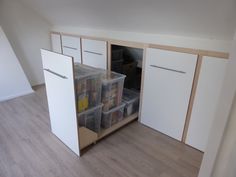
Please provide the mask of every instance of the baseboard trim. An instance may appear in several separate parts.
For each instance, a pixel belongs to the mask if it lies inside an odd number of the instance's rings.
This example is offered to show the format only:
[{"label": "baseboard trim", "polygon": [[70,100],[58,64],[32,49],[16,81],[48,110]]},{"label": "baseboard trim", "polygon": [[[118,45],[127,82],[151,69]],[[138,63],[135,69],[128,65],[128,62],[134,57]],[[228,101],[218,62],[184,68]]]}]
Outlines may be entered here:
[{"label": "baseboard trim", "polygon": [[34,91],[32,88],[31,90],[29,90],[22,92],[12,95],[10,95],[3,97],[0,98],[0,102],[6,101],[9,100],[22,96],[30,94],[35,92]]}]

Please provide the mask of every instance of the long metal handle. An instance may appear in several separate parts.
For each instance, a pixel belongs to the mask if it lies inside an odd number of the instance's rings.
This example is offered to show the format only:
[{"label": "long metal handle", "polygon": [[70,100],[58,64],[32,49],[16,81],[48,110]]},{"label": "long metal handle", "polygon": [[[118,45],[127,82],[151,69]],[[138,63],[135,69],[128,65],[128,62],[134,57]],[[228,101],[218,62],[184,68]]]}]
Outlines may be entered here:
[{"label": "long metal handle", "polygon": [[103,55],[103,54],[95,52],[84,50],[84,52],[94,54],[99,55]]},{"label": "long metal handle", "polygon": [[63,79],[69,79],[67,77],[57,73],[49,69],[43,69],[46,71],[59,77]]},{"label": "long metal handle", "polygon": [[161,69],[170,71],[180,73],[182,74],[186,74],[186,72],[178,70],[168,68],[154,65],[149,65],[152,67],[153,67]]},{"label": "long metal handle", "polygon": [[67,46],[63,46],[63,48],[69,48],[67,49],[77,50],[77,48],[75,48]]}]

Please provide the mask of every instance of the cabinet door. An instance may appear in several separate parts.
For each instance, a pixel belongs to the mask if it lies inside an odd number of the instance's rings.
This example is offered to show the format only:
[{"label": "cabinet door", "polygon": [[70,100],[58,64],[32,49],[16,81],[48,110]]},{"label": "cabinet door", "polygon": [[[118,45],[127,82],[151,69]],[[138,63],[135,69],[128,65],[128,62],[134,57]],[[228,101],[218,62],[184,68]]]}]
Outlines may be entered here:
[{"label": "cabinet door", "polygon": [[146,56],[146,60],[144,72],[143,103],[142,101],[141,116],[141,122],[146,125],[163,133],[180,141],[182,137],[187,111],[191,92],[192,85],[196,64],[197,59],[197,55],[194,55],[169,51],[156,49],[147,49]]},{"label": "cabinet door", "polygon": [[208,141],[208,138],[212,124],[214,119],[214,115],[217,109],[217,105],[221,90],[223,82],[224,76],[226,70],[227,60],[210,57],[203,57],[197,88],[194,102],[193,106],[192,113],[186,139],[186,144],[190,145],[202,151],[205,151],[206,145]]},{"label": "cabinet door", "polygon": [[78,155],[80,155],[78,137],[77,117],[76,112],[75,94],[74,87],[73,61],[72,57],[66,56],[45,50],[41,50],[41,52],[43,63],[45,81],[49,110],[50,115],[51,131],[64,143],[74,152]]},{"label": "cabinet door", "polygon": [[79,37],[75,37],[71,36],[62,35],[62,46],[63,54],[70,56],[72,56],[74,58],[74,62],[81,63],[81,50],[80,39]]},{"label": "cabinet door", "polygon": [[51,33],[51,45],[52,51],[59,53],[62,53],[61,39],[61,35],[58,33]]},{"label": "cabinet door", "polygon": [[82,52],[83,64],[94,67],[103,69],[107,69],[107,45],[106,41],[101,41],[86,39],[82,39]]}]

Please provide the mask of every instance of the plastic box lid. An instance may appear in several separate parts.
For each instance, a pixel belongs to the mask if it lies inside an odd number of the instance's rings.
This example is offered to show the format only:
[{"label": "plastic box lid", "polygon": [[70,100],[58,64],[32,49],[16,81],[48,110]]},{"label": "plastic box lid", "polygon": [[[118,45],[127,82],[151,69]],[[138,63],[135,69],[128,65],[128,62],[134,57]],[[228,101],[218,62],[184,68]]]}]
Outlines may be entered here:
[{"label": "plastic box lid", "polygon": [[75,79],[80,79],[85,78],[91,76],[98,76],[102,74],[102,71],[96,68],[95,68],[88,66],[76,63],[74,66]]},{"label": "plastic box lid", "polygon": [[110,110],[106,112],[104,110],[102,113],[107,115],[108,114],[109,114],[116,111],[125,107],[125,103],[122,102],[120,105],[114,108],[113,108]]},{"label": "plastic box lid", "polygon": [[126,75],[125,75],[111,71],[105,71],[104,73],[103,71],[102,78],[102,82],[104,85],[116,82],[120,80],[125,79]]},{"label": "plastic box lid", "polygon": [[138,100],[139,100],[140,94],[139,92],[124,88],[123,91],[122,101],[128,104],[130,104]]},{"label": "plastic box lid", "polygon": [[79,113],[78,116],[85,115],[83,114],[88,114],[92,112],[97,110],[98,109],[102,108],[103,106],[103,104],[99,104],[99,105],[91,108]]}]

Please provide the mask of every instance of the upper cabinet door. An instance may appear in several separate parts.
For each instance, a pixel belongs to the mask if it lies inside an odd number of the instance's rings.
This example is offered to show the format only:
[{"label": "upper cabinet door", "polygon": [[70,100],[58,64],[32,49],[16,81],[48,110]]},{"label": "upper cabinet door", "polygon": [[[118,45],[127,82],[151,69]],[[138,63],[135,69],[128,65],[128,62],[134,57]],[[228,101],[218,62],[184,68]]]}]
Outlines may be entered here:
[{"label": "upper cabinet door", "polygon": [[101,41],[86,39],[82,39],[82,52],[83,64],[94,67],[103,69],[107,69],[107,42],[105,41]]},{"label": "upper cabinet door", "polygon": [[146,59],[144,71],[144,77],[143,98],[141,112],[141,122],[146,125],[163,133],[178,140],[182,140],[183,131],[192,87],[193,78],[194,76],[197,58],[197,55],[175,52],[165,50],[153,49],[148,48],[146,52]]},{"label": "upper cabinet door", "polygon": [[73,62],[72,57],[66,56],[56,53],[45,50],[41,50],[46,88],[49,109],[51,128],[52,132],[64,143],[78,155],[80,155],[79,146],[79,142],[77,120],[74,85]]},{"label": "upper cabinet door", "polygon": [[59,53],[62,53],[61,39],[61,35],[58,33],[51,33],[51,45],[52,51]]},{"label": "upper cabinet door", "polygon": [[63,35],[62,36],[62,46],[63,54],[70,56],[72,56],[74,58],[74,62],[81,63],[81,51],[80,38],[78,37]]},{"label": "upper cabinet door", "polygon": [[211,57],[203,57],[199,78],[196,92],[195,99],[193,105],[192,113],[186,139],[186,144],[190,145],[202,151],[205,151],[206,145],[208,141],[208,138],[212,124],[214,119],[217,106],[221,91],[225,73],[228,61],[224,59],[217,58]]}]

